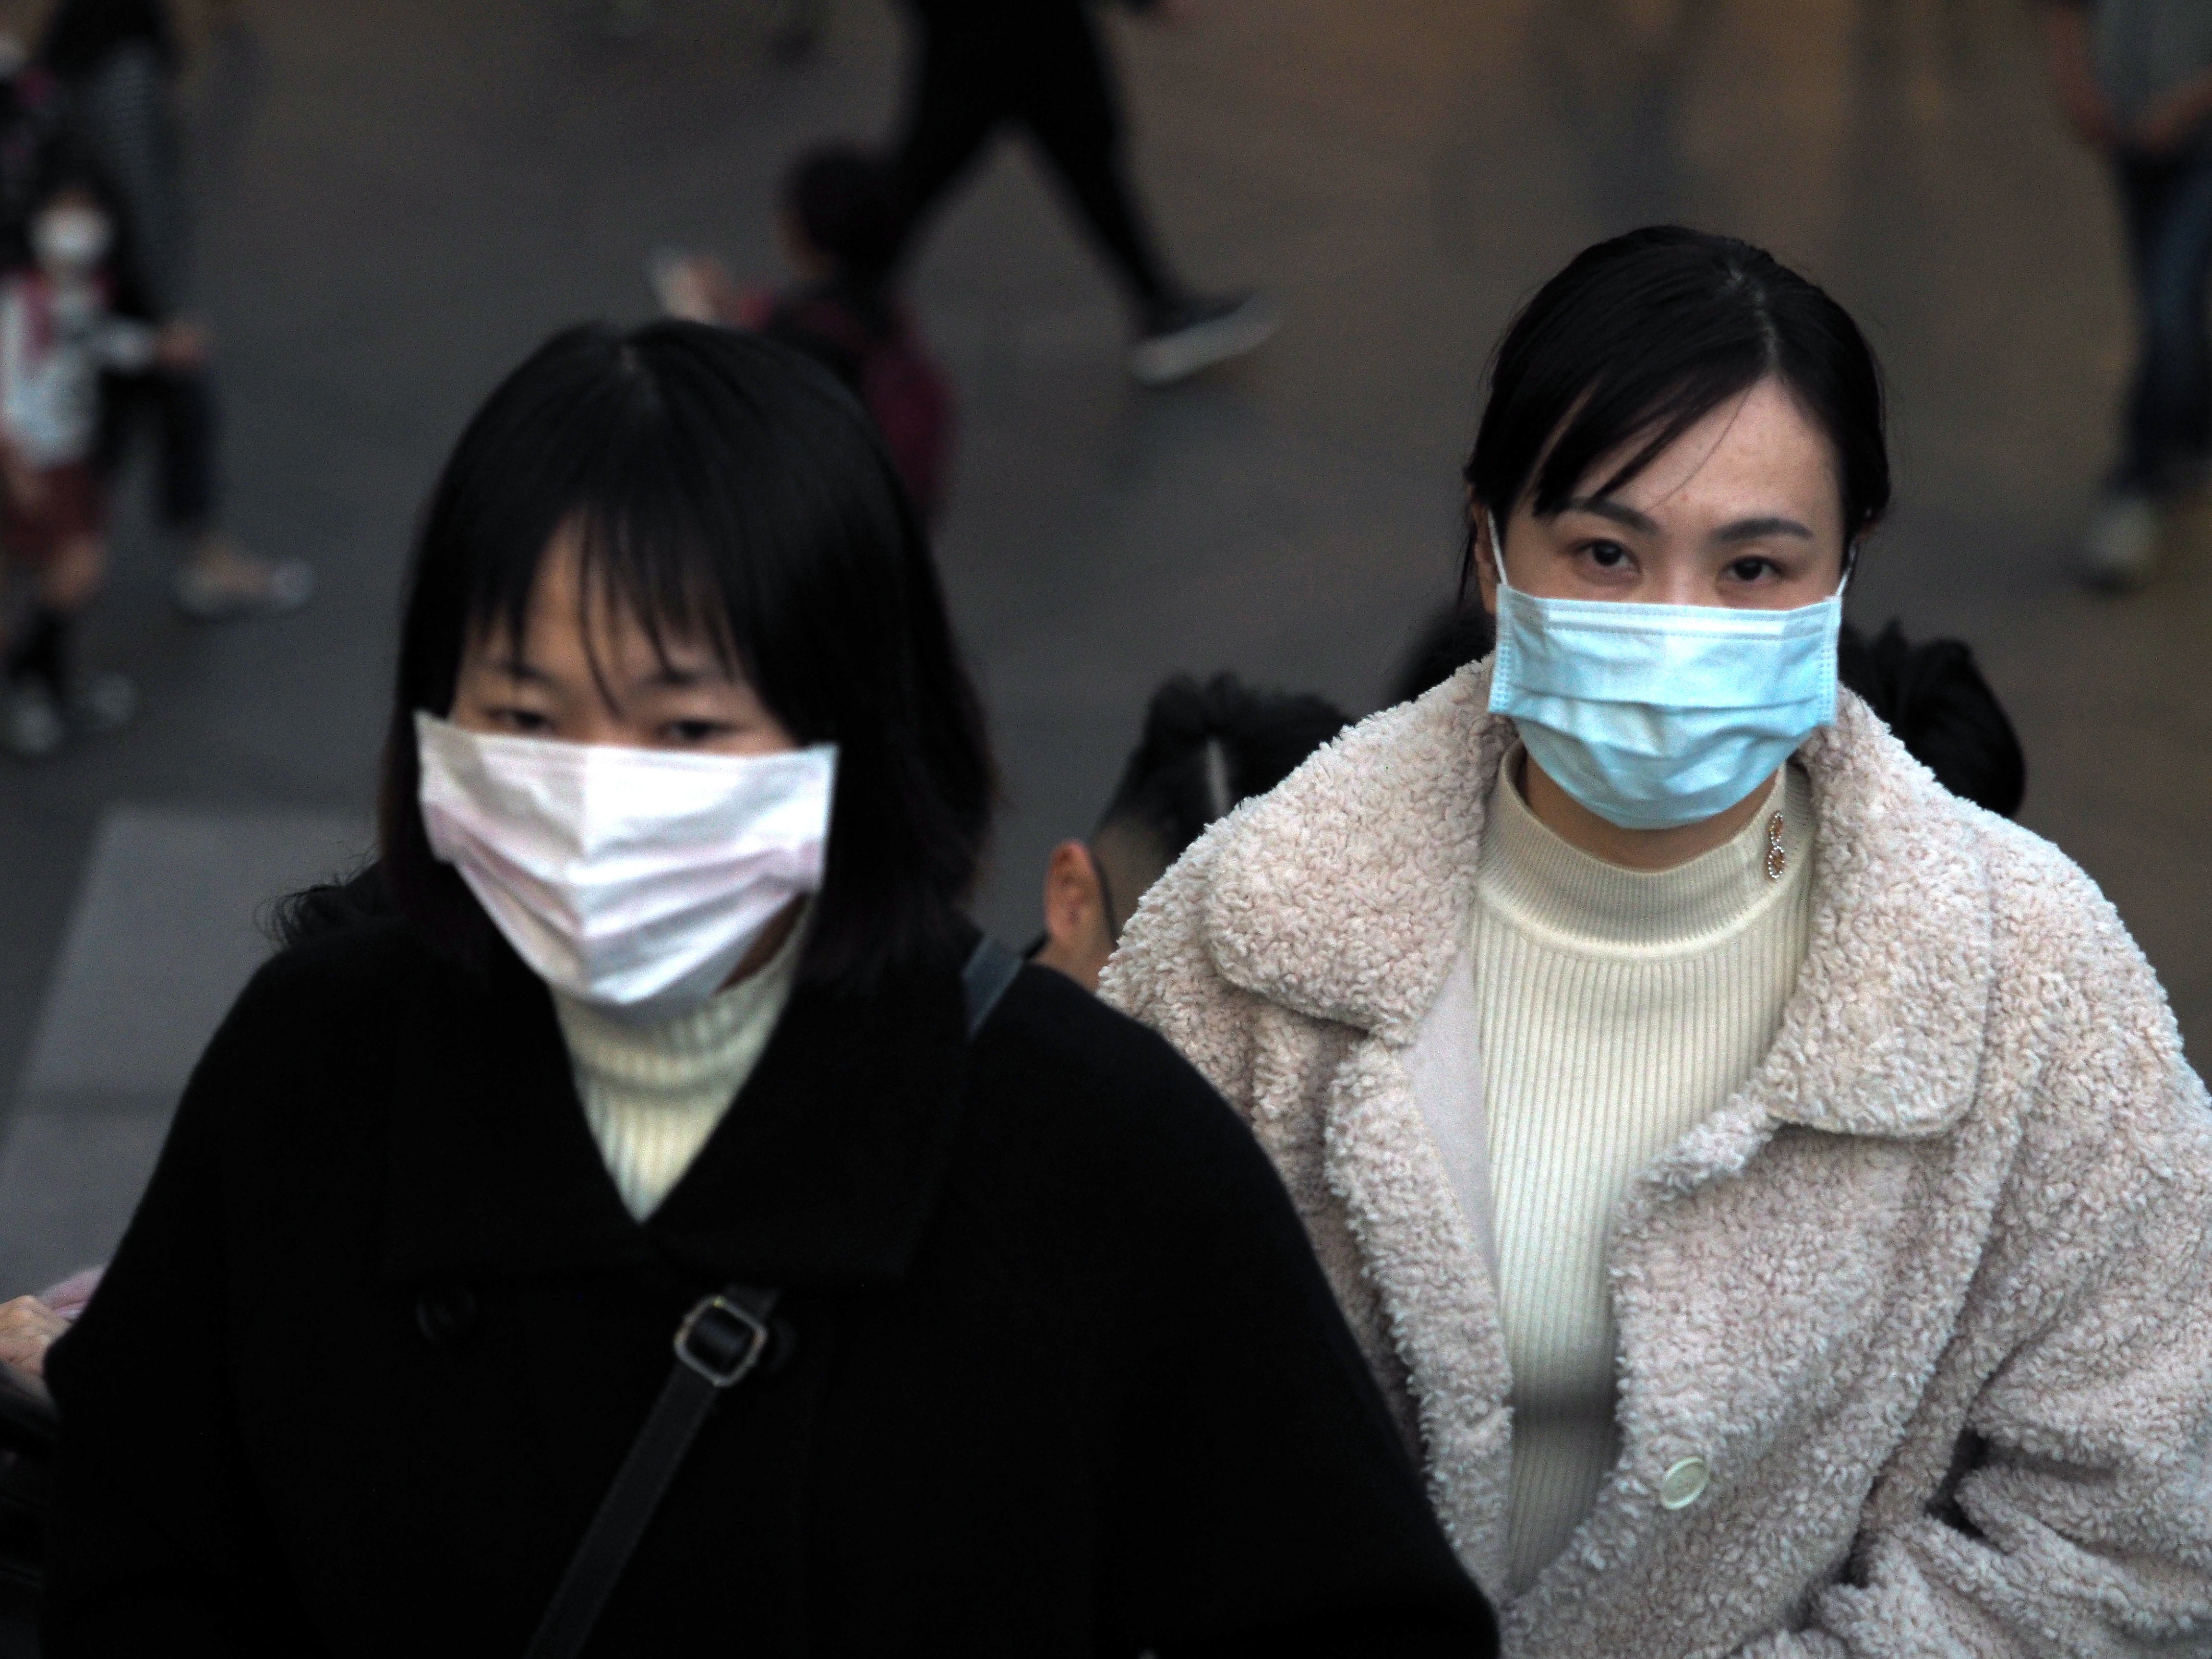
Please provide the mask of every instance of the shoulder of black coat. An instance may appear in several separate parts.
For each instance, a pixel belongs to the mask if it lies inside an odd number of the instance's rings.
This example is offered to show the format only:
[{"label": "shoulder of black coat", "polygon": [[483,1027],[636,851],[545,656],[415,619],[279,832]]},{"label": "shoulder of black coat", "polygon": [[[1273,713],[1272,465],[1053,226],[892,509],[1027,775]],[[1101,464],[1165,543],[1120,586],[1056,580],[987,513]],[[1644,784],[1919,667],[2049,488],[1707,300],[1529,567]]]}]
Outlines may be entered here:
[{"label": "shoulder of black coat", "polygon": [[1117,1171],[1164,1203],[1184,1197],[1200,1201],[1221,1184],[1273,1183],[1272,1170],[1247,1129],[1204,1078],[1161,1036],[1113,1008],[1054,969],[1030,965],[1011,985],[974,1043],[970,1110],[985,1135],[1001,1147],[1027,1147],[1094,1170],[1103,1179]]}]

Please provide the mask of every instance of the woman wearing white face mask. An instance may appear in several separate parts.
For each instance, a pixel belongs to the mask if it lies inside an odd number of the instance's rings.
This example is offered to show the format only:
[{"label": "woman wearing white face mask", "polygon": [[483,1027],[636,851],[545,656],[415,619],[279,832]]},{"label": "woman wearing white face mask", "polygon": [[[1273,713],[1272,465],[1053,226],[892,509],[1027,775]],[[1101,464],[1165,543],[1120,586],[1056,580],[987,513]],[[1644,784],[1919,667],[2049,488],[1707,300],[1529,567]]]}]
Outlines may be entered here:
[{"label": "woman wearing white face mask", "polygon": [[1167,1046],[1054,975],[982,950],[960,910],[988,825],[992,769],[926,544],[867,416],[827,375],[779,347],[720,330],[668,324],[559,336],[507,380],[465,434],[427,514],[404,625],[376,866],[352,886],[303,899],[292,945],[247,989],[195,1075],[152,1188],[92,1305],[46,1362],[64,1420],[46,1622],[54,1654],[283,1653],[660,1653],[1480,1654],[1494,1650],[1486,1611],[1443,1540],[1278,1182],[1234,1118]]},{"label": "woman wearing white face mask", "polygon": [[1498,617],[1498,651],[1426,696],[1370,720],[1195,846],[1139,907],[1103,990],[1173,1039],[1249,1118],[1283,1170],[1468,1567],[1498,1603],[1506,1652],[1552,1659],[2204,1652],[2212,1643],[2212,1153],[2204,1101],[2150,971],[2094,887],[2054,848],[1945,793],[1835,679],[1840,591],[1889,494],[1878,370],[1856,325],[1821,292],[1740,241],[1661,228],[1592,247],[1534,297],[1500,343],[1468,480],[1471,577]]}]

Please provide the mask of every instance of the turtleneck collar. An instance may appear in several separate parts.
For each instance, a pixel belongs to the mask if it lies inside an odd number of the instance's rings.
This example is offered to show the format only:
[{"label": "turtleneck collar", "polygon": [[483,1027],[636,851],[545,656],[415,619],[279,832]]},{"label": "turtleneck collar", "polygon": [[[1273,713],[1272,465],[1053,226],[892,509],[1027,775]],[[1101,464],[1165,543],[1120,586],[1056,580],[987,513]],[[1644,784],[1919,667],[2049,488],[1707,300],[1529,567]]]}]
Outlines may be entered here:
[{"label": "turtleneck collar", "polygon": [[572,1059],[582,1077],[614,1088],[629,1103],[690,1106],[702,1089],[714,1090],[726,1103],[757,1060],[790,995],[808,918],[803,914],[786,941],[763,968],[718,992],[704,1006],[648,1025],[630,1023],[556,990],[552,996]]},{"label": "turtleneck collar", "polygon": [[[1796,764],[1785,766],[1759,811],[1732,840],[1680,866],[1661,872],[1636,871],[1613,865],[1571,846],[1536,818],[1516,785],[1521,758],[1517,749],[1500,768],[1490,797],[1488,823],[1480,844],[1477,882],[1480,902],[1492,912],[1568,948],[1598,952],[1669,953],[1702,949],[1740,931],[1807,879],[1814,825],[1809,782]],[[1783,817],[1784,867],[1778,880],[1768,877],[1769,825],[1778,811]]]}]

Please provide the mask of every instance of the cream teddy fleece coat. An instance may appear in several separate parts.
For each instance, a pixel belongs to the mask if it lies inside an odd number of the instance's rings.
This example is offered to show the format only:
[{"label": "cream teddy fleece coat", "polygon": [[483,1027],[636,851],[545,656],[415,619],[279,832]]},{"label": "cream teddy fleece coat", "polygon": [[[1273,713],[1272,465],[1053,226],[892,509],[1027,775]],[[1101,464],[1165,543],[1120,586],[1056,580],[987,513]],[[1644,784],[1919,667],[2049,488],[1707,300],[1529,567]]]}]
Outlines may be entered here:
[{"label": "cream teddy fleece coat", "polygon": [[[1948,794],[1848,692],[1836,723],[1802,747],[1817,808],[1813,939],[1771,1052],[1735,1097],[1642,1174],[1614,1213],[1608,1260],[1618,1334],[1620,1459],[1567,1550],[1501,1616],[1508,1652],[1522,1659],[1877,1659],[2212,1653],[2212,1120],[2154,976],[2098,889],[2048,843]],[[1146,897],[1104,982],[1108,998],[1169,1036],[1245,1115],[1283,1173],[1348,1316],[1426,1468],[1433,1502],[1473,1576],[1502,1598],[1511,1389],[1492,1279],[1470,962],[1465,947],[1486,796],[1515,734],[1487,708],[1486,663],[1415,702],[1373,717],[1209,832]]]}]

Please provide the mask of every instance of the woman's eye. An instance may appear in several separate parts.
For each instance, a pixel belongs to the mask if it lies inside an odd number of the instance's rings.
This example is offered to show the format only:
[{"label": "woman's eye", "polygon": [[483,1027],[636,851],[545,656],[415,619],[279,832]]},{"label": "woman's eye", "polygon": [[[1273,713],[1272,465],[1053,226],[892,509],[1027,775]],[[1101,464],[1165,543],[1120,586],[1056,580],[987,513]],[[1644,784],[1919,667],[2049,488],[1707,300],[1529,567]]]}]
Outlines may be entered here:
[{"label": "woman's eye", "polygon": [[1762,580],[1770,574],[1779,574],[1778,567],[1765,558],[1747,556],[1733,561],[1726,568],[1727,574],[1735,580],[1748,582]]},{"label": "woman's eye", "polygon": [[669,722],[665,730],[667,739],[672,743],[687,745],[696,745],[713,741],[728,734],[732,729],[727,723],[704,720],[686,720]]},{"label": "woman's eye", "polygon": [[493,711],[494,718],[508,731],[520,734],[538,735],[551,731],[552,722],[549,716],[537,711],[517,708],[503,708]]},{"label": "woman's eye", "polygon": [[1608,570],[1621,568],[1629,562],[1630,556],[1626,549],[1616,542],[1598,541],[1586,544],[1583,550],[1587,557],[1600,568]]}]

